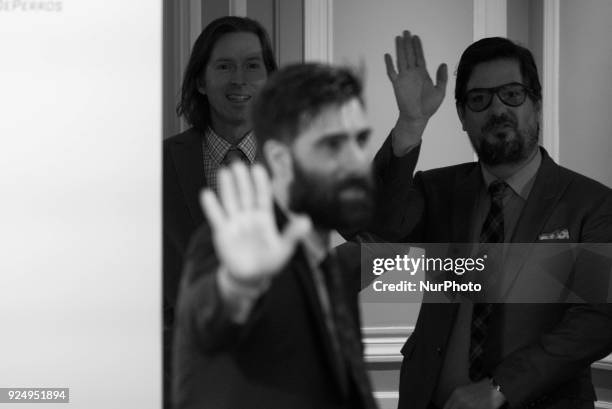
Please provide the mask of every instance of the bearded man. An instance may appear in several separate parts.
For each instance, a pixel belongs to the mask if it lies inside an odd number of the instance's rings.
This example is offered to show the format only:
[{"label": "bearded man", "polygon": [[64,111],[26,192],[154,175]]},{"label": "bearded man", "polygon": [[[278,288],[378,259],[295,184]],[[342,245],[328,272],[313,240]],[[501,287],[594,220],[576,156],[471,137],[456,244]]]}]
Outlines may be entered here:
[{"label": "bearded man", "polygon": [[[406,32],[396,39],[398,59],[396,69],[387,55],[387,70],[400,107],[400,122],[421,123],[417,131],[393,140],[394,159],[412,158],[412,165],[400,168],[412,187],[412,192],[406,194],[403,207],[386,213],[387,219],[380,224],[379,235],[393,241],[421,243],[476,243],[476,248],[494,243],[523,243],[524,253],[507,256],[516,266],[503,265],[503,278],[512,283],[531,279],[520,266],[528,252],[537,254],[541,244],[586,243],[612,243],[612,189],[556,164],[538,143],[542,96],[536,65],[530,51],[504,38],[485,38],[469,46],[462,55],[457,70],[455,93],[457,114],[479,159],[475,162],[420,172],[412,176],[421,145],[421,135],[428,119],[406,115],[409,105],[401,103],[411,91],[404,87],[411,71],[424,66],[419,39]],[[488,302],[475,302],[465,297],[450,303],[423,303],[415,329],[402,349],[403,359],[399,389],[399,408],[423,409],[510,408],[593,408],[595,397],[589,365],[612,352],[612,304],[605,303],[605,298],[574,303],[545,302],[535,299],[528,304],[499,299]],[[578,282],[592,281],[600,274],[609,276],[609,255],[602,265],[588,262],[572,272]]]},{"label": "bearded man", "polygon": [[328,250],[330,229],[365,226],[373,212],[373,186],[367,149],[370,131],[365,115],[360,82],[349,70],[314,64],[288,66],[272,76],[254,101],[253,124],[271,180],[262,166],[257,164],[250,170],[239,161],[219,173],[219,197],[209,190],[203,193],[202,204],[209,223],[196,234],[187,257],[178,305],[174,362],[174,402],[176,408],[376,408],[363,360],[357,299],[360,284],[359,248],[351,244],[333,251]]}]

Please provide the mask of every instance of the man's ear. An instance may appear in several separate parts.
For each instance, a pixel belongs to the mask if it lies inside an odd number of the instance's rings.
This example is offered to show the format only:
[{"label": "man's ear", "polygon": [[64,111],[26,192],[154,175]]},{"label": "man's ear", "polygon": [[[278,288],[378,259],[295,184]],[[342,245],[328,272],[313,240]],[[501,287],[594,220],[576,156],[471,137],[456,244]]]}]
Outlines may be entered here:
[{"label": "man's ear", "polygon": [[538,116],[539,117],[541,118],[542,112],[542,101],[541,99],[538,101],[534,102],[534,106]]},{"label": "man's ear", "polygon": [[200,76],[197,80],[197,88],[198,92],[202,95],[206,95],[206,91],[205,87],[204,82]]},{"label": "man's ear", "polygon": [[281,181],[288,183],[293,180],[293,159],[291,153],[290,147],[286,144],[277,140],[269,139],[264,144],[262,150],[264,158],[270,170],[272,180]]},{"label": "man's ear", "polygon": [[462,125],[462,130],[465,131],[466,131],[465,120],[465,107],[463,107],[458,101],[456,104],[457,115],[458,114],[460,121]]}]

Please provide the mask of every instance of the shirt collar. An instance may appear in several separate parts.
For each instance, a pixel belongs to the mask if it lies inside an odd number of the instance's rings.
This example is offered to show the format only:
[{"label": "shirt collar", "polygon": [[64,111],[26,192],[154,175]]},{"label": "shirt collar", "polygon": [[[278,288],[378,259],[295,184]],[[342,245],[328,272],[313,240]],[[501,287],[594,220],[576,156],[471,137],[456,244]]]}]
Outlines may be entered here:
[{"label": "shirt collar", "polygon": [[[541,153],[538,147],[536,154],[522,168],[505,180],[512,190],[524,200],[527,200],[541,162]],[[496,177],[483,166],[481,166],[482,173],[486,188],[488,189],[489,185],[497,179]]]},{"label": "shirt collar", "polygon": [[[211,158],[216,165],[220,166],[227,153],[233,146],[233,145],[218,135],[208,126],[204,134],[206,144]],[[252,131],[249,131],[240,141],[236,146],[239,149],[245,154],[250,163],[254,163],[256,156],[257,146],[255,137]]]},{"label": "shirt collar", "polygon": [[[316,231],[313,227],[305,237],[301,241],[307,260],[312,268],[317,268],[325,259],[330,251],[329,246],[322,242]],[[276,200],[276,202],[281,211],[287,218],[289,220],[296,215]]]}]

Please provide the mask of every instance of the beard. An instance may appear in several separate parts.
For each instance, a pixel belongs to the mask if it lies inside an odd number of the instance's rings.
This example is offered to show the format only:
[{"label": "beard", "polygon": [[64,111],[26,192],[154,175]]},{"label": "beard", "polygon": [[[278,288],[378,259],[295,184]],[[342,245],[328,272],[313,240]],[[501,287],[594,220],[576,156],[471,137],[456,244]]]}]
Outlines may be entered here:
[{"label": "beard", "polygon": [[289,208],[296,213],[303,213],[310,216],[315,226],[326,229],[358,229],[366,227],[372,219],[374,207],[374,185],[371,177],[353,175],[337,181],[332,177],[325,175],[319,175],[304,170],[294,158],[294,179],[289,189]]},{"label": "beard", "polygon": [[517,164],[527,159],[538,145],[539,125],[529,126],[523,129],[519,128],[516,116],[511,113],[491,116],[481,130],[480,136],[470,136],[471,143],[481,162],[489,166],[505,165],[510,164]]}]

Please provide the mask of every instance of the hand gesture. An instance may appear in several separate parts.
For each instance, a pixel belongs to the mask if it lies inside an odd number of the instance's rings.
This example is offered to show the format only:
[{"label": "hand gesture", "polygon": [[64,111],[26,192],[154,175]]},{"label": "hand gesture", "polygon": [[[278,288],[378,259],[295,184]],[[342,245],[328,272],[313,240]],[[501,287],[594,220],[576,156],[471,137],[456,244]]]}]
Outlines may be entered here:
[{"label": "hand gesture", "polygon": [[385,59],[387,74],[392,84],[401,116],[408,120],[428,120],[438,109],[444,97],[447,83],[447,64],[441,64],[438,68],[436,75],[436,85],[434,86],[427,69],[421,41],[418,36],[412,36],[409,31],[404,31],[402,36],[397,36],[395,40],[397,61],[397,72],[394,66],[391,55],[385,53]]},{"label": "hand gesture", "polygon": [[496,409],[502,406],[507,400],[501,392],[492,387],[489,379],[484,379],[480,381],[456,388],[446,402],[443,409]]},{"label": "hand gesture", "polygon": [[229,169],[220,169],[219,174],[220,201],[211,190],[204,190],[201,196],[201,203],[212,230],[214,246],[221,264],[225,268],[221,269],[234,284],[246,288],[259,288],[274,275],[279,272],[288,261],[298,241],[304,237],[310,229],[310,220],[306,217],[295,217],[290,220],[282,233],[278,231],[274,215],[272,194],[269,180],[263,166],[255,164],[250,171],[242,162],[237,162]]},{"label": "hand gesture", "polygon": [[392,83],[399,111],[398,123],[395,128],[407,135],[403,137],[406,146],[419,142],[427,122],[440,106],[445,95],[448,76],[446,64],[441,64],[438,68],[436,74],[436,85],[434,85],[427,69],[421,41],[418,36],[412,36],[409,31],[404,31],[402,36],[396,36],[395,41],[397,62],[397,71],[390,54],[385,54],[384,58],[388,77]]}]

